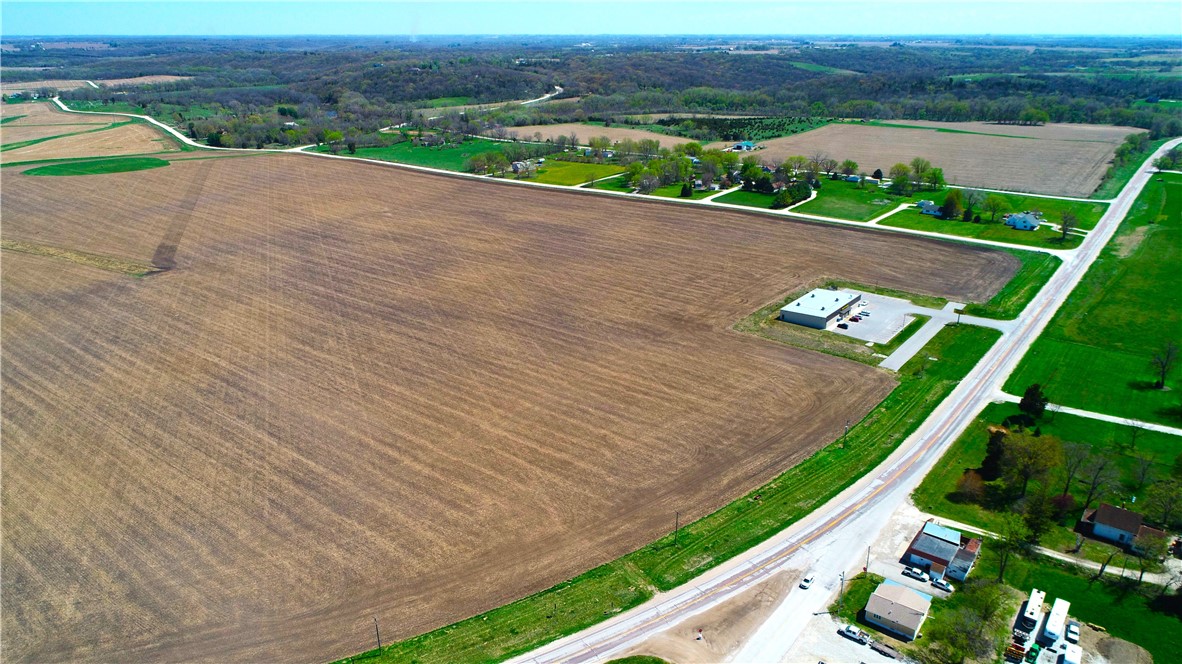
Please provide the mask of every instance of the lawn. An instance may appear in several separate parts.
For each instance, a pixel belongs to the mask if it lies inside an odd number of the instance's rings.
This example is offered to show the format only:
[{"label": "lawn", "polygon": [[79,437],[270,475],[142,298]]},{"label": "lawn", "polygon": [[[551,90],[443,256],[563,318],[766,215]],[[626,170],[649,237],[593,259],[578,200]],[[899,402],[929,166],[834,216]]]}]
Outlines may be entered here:
[{"label": "lawn", "polygon": [[793,209],[794,212],[832,217],[855,221],[868,221],[893,209],[902,203],[913,202],[909,198],[890,195],[876,185],[868,185],[862,189],[855,183],[843,181],[825,181],[814,199],[801,204]]},{"label": "lawn", "polygon": [[[1006,569],[1005,582],[1026,595],[1035,587],[1046,592],[1048,602],[1055,598],[1063,598],[1071,603],[1069,615],[1078,620],[1102,626],[1113,636],[1139,645],[1149,651],[1155,662],[1176,661],[1177,653],[1182,652],[1182,599],[1177,595],[1157,599],[1154,586],[1134,587],[1130,582],[1118,580],[1093,581],[1088,574],[1071,565],[1042,557],[1032,559],[1012,557]],[[997,578],[997,558],[989,553],[992,542],[986,541],[983,546],[984,552],[973,575],[979,578]]]},{"label": "lawn", "polygon": [[[654,196],[670,198],[681,198],[682,184],[674,184],[655,189],[650,194]],[[700,200],[716,193],[716,191],[693,189],[690,200]]]},{"label": "lawn", "polygon": [[531,181],[542,183],[562,185],[579,185],[624,171],[623,167],[617,165],[584,163],[547,160],[543,167],[539,168],[535,177]]},{"label": "lawn", "polygon": [[749,191],[737,190],[718,197],[713,200],[718,202],[742,206],[766,209],[770,209],[776,196],[772,195]]},{"label": "lawn", "polygon": [[[1150,364],[1151,355],[1170,341],[1182,342],[1182,291],[1176,287],[1182,277],[1182,236],[1182,175],[1161,174],[1148,184],[1111,241],[1020,364],[1005,386],[1009,393],[1020,393],[1028,383],[1042,383],[1052,402],[1114,415],[1176,425],[1182,421],[1182,413],[1177,392],[1152,389],[1155,373]],[[1166,385],[1178,389],[1181,384],[1176,370]]]},{"label": "lawn", "polygon": [[1006,251],[1019,259],[1023,263],[1015,275],[989,302],[982,304],[968,304],[963,310],[963,314],[998,319],[1012,319],[1018,316],[1052,276],[1063,261],[1056,256],[1040,252],[1006,249]]},{"label": "lawn", "polygon": [[[501,151],[504,143],[482,139],[470,139],[461,144],[438,147],[414,146],[409,140],[386,147],[358,147],[355,154],[343,153],[349,156],[415,165],[459,172],[464,171],[467,160],[474,155]],[[322,145],[312,150],[324,153],[331,152],[329,145]]]},{"label": "lawn", "polygon": [[845,581],[845,594],[829,606],[831,614],[850,624],[859,624],[868,629],[879,631],[878,627],[858,620],[861,614],[874,590],[884,581],[884,577],[871,573],[863,572]]},{"label": "lawn", "polygon": [[75,176],[128,172],[169,166],[169,161],[151,157],[123,157],[84,161],[74,161],[37,167],[24,171],[24,175],[43,176]]},{"label": "lawn", "polygon": [[939,219],[934,216],[921,214],[917,208],[902,211],[880,222],[882,226],[913,229],[939,233],[955,236],[1008,243],[1018,245],[1060,249],[1069,249],[1077,247],[1082,241],[1082,236],[1070,234],[1065,244],[1060,242],[1060,233],[1043,226],[1034,231],[1021,231],[1010,228],[999,221],[995,223],[977,223]]},{"label": "lawn", "polygon": [[610,191],[625,192],[631,192],[635,190],[631,185],[627,184],[627,179],[626,175],[599,182],[589,183],[582,186],[585,188],[592,188]]},{"label": "lawn", "polygon": [[654,589],[669,590],[769,538],[816,509],[886,458],[937,406],[1000,337],[997,331],[969,326],[945,327],[918,355],[941,358],[937,363],[911,361],[898,372],[900,383],[887,398],[844,436],[770,482],[706,517],[682,527],[675,543],[673,534],[563,584],[473,618],[345,660],[349,662],[375,661],[386,662],[497,662],[575,632],[652,597]]},{"label": "lawn", "polygon": [[[1135,454],[1154,458],[1155,477],[1169,477],[1172,465],[1179,451],[1179,439],[1172,435],[1061,413],[1048,413],[1038,424],[1042,435],[1055,436],[1061,440],[1091,445],[1094,453],[1100,453],[1112,459],[1120,472],[1122,486],[1112,495],[1101,496],[1098,500],[1113,500],[1137,494],[1136,477],[1138,462]],[[996,532],[1001,525],[1002,514],[977,504],[958,500],[955,496],[957,482],[965,470],[979,468],[985,457],[988,438],[987,426],[1000,424],[1020,413],[1016,404],[1003,403],[988,405],[971,425],[957,440],[914,492],[913,499],[918,507],[927,512]],[[1072,514],[1041,539],[1041,545],[1061,551],[1073,548],[1077,537],[1072,531],[1077,514]],[[1089,540],[1081,554],[1085,558],[1102,561],[1111,549],[1108,545]],[[1062,491],[1064,478],[1056,471],[1048,481],[1048,489],[1056,494]],[[1070,490],[1081,507],[1086,497],[1086,488],[1077,483]],[[1135,448],[1127,447],[1135,439]]]}]

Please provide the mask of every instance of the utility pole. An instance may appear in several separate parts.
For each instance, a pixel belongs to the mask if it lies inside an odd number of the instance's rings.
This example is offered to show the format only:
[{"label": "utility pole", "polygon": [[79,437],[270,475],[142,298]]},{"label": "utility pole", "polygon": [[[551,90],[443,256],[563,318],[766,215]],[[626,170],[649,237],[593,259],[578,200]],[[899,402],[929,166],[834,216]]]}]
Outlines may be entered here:
[{"label": "utility pole", "polygon": [[839,593],[839,615],[844,607],[844,570],[840,575],[841,583]]},{"label": "utility pole", "polygon": [[848,433],[850,426],[850,421],[848,418],[845,423],[843,437],[843,441],[848,434]]},{"label": "utility pole", "polygon": [[678,544],[679,526],[679,511],[675,511],[675,533],[674,531],[675,539],[675,546],[679,545]]},{"label": "utility pole", "polygon": [[379,625],[376,617],[372,617],[375,625],[375,633],[377,641],[377,648],[380,654],[382,647],[381,643]]},{"label": "utility pole", "polygon": [[870,560],[870,546],[868,546],[867,549],[867,554],[866,565],[864,568],[864,572],[868,572],[868,568]]}]

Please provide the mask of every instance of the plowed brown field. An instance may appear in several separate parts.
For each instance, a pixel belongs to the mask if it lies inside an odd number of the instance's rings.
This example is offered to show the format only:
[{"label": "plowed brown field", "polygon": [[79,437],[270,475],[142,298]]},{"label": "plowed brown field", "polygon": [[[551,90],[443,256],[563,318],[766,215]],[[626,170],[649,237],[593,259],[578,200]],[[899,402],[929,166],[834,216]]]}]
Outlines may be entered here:
[{"label": "plowed brown field", "polygon": [[179,161],[164,169],[85,177],[32,177],[3,168],[4,239],[153,261],[176,269],[139,280],[47,257],[4,253],[2,333],[2,621],[5,661],[312,661],[346,655],[371,645],[373,615],[387,639],[422,632],[549,586],[667,533],[676,508],[685,520],[700,517],[797,462],[874,406],[893,386],[886,372],[728,331],[732,322],[790,289],[824,275],[937,294],[961,301],[985,300],[1013,275],[1018,261],[1004,253],[859,229],[841,229],[764,216],[533,189],[338,161],[288,155]]},{"label": "plowed brown field", "polygon": [[91,114],[69,113],[61,110],[50,102],[28,102],[19,104],[0,104],[0,113],[4,117],[24,116],[1,125],[7,127],[60,124],[84,124],[99,125],[122,121],[127,121],[126,117],[108,114]]},{"label": "plowed brown field", "polygon": [[629,139],[635,140],[654,139],[659,141],[662,147],[667,147],[692,142],[692,139],[665,135],[654,132],[624,127],[605,127],[573,123],[523,126],[510,128],[509,131],[516,133],[520,140],[533,140],[538,132],[544,140],[575,134],[580,144],[586,145],[591,138],[605,136],[614,141]]},{"label": "plowed brown field", "polygon": [[4,151],[0,156],[5,163],[24,161],[99,156],[114,156],[179,150],[171,140],[164,138],[158,130],[145,124],[131,124],[108,129],[64,136],[23,147]]},{"label": "plowed brown field", "polygon": [[[944,170],[947,181],[959,185],[1086,198],[1098,186],[1119,141],[1101,140],[1067,140],[1060,138],[1017,138],[1001,136],[944,132],[922,129],[842,124],[832,124],[804,133],[762,142],[766,149],[753,153],[762,160],[782,160],[791,155],[810,156],[817,152],[824,152],[839,160],[854,159],[866,173],[880,167],[886,173],[895,162],[909,163],[914,157],[923,157]],[[956,123],[945,123],[945,128],[957,128]],[[1061,130],[1049,135],[1062,136]]]}]

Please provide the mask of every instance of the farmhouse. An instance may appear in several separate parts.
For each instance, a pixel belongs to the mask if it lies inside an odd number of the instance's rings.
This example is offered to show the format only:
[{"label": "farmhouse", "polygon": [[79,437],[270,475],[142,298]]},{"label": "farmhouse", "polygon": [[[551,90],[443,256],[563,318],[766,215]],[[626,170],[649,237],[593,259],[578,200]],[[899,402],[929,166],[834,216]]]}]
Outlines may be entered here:
[{"label": "farmhouse", "polygon": [[815,289],[781,308],[779,318],[783,321],[817,329],[827,329],[844,317],[861,298],[861,294],[825,289]]},{"label": "farmhouse", "polygon": [[1083,518],[1084,523],[1091,525],[1093,537],[1107,540],[1123,546],[1133,547],[1133,543],[1137,537],[1147,535],[1155,535],[1165,538],[1167,533],[1144,525],[1142,515],[1132,511],[1110,505],[1102,502],[1097,509],[1085,514]]},{"label": "farmhouse", "polygon": [[756,145],[750,141],[742,141],[733,145],[731,149],[733,151],[752,151],[756,149]]},{"label": "farmhouse", "polygon": [[871,623],[909,639],[914,639],[919,635],[921,626],[926,619],[930,606],[930,596],[886,579],[872,594],[865,608],[865,619]]},{"label": "farmhouse", "polygon": [[922,200],[915,203],[920,210],[921,214],[926,214],[936,216],[940,216],[940,207],[935,202],[928,200]]},{"label": "farmhouse", "polygon": [[1020,213],[1015,213],[1007,215],[1004,224],[1018,230],[1032,231],[1037,229],[1041,222],[1041,216],[1037,213],[1024,212]]},{"label": "farmhouse", "polygon": [[973,538],[967,538],[958,531],[927,521],[913,539],[904,555],[905,561],[915,565],[928,568],[933,578],[945,577],[963,581],[971,570],[980,552],[981,540]]}]

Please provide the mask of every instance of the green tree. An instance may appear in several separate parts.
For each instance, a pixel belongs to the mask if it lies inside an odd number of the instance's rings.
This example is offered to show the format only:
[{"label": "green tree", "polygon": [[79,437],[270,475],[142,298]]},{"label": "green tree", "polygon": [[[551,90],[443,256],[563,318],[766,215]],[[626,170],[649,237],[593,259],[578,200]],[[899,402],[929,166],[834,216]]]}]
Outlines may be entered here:
[{"label": "green tree", "polygon": [[986,196],[982,204],[982,209],[990,215],[990,222],[995,223],[997,215],[1008,211],[1009,207],[1004,197],[994,194]]},{"label": "green tree", "polygon": [[1049,401],[1043,392],[1040,384],[1032,384],[1025,390],[1024,394],[1019,403],[1019,410],[1035,421],[1039,420],[1044,414]]},{"label": "green tree", "polygon": [[910,170],[916,182],[923,182],[928,172],[931,168],[931,164],[928,160],[921,157],[915,157],[910,163]]},{"label": "green tree", "polygon": [[852,175],[858,171],[858,163],[850,159],[846,159],[841,162],[840,169],[842,174],[848,176]]},{"label": "green tree", "polygon": [[889,174],[891,179],[890,190],[894,193],[902,195],[909,195],[911,192],[911,168],[907,165],[902,163],[898,163],[891,167]]},{"label": "green tree", "polygon": [[1017,489],[1020,497],[1026,497],[1031,480],[1045,480],[1052,469],[1060,465],[1062,457],[1061,444],[1057,438],[1047,435],[1037,436],[1025,431],[1011,434],[1005,437],[1002,459],[1003,475],[1011,489]]},{"label": "green tree", "polygon": [[998,583],[1004,583],[1004,577],[1005,571],[1012,557],[1026,548],[1030,533],[1021,515],[1006,512],[1002,517],[1000,526],[997,531],[998,539],[992,548],[998,558]]},{"label": "green tree", "polygon": [[945,219],[955,219],[961,215],[963,210],[962,203],[962,192],[958,189],[952,189],[947,195],[944,202],[940,208],[940,216]]},{"label": "green tree", "polygon": [[1061,234],[1060,241],[1065,242],[1068,236],[1068,234],[1078,226],[1078,219],[1074,212],[1069,210],[1063,212],[1060,217],[1060,228]]},{"label": "green tree", "polygon": [[924,182],[931,190],[938,190],[943,188],[946,184],[943,172],[941,168],[931,168],[924,174]]}]

